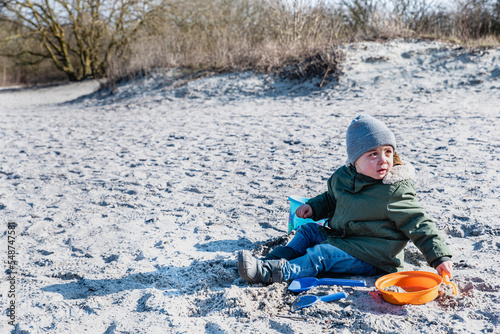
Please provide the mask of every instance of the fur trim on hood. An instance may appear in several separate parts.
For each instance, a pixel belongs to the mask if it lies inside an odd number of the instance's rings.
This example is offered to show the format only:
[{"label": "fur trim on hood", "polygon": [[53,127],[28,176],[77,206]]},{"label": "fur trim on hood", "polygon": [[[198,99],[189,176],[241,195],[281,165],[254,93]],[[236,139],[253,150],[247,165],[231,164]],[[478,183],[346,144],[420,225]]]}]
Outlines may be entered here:
[{"label": "fur trim on hood", "polygon": [[394,166],[388,174],[382,180],[383,184],[393,184],[400,181],[410,179],[414,179],[415,175],[415,171],[414,167],[410,163],[404,162],[404,164]]}]

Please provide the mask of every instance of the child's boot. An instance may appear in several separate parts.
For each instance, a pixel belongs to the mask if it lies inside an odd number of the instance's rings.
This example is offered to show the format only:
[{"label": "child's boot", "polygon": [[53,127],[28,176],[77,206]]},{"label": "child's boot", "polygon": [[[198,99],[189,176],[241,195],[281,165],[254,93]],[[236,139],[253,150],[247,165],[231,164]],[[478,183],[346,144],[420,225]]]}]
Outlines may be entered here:
[{"label": "child's boot", "polygon": [[278,246],[271,252],[265,257],[264,256],[263,260],[268,260],[285,259],[289,261],[294,259],[298,257],[296,253],[292,248],[284,246]]},{"label": "child's boot", "polygon": [[238,251],[238,270],[241,277],[246,281],[250,283],[279,283],[283,281],[283,277],[281,264],[283,260],[260,260],[256,258],[247,250]]}]

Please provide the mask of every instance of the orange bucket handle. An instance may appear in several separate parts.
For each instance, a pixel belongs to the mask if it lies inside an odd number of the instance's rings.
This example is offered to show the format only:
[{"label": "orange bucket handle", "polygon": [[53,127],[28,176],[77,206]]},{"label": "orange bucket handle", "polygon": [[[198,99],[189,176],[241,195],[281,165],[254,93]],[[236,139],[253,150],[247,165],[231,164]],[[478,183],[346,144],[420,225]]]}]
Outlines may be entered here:
[{"label": "orange bucket handle", "polygon": [[442,274],[443,280],[445,284],[451,286],[453,289],[453,293],[454,295],[458,295],[458,290],[455,284],[449,280],[449,275],[445,272],[443,270]]}]

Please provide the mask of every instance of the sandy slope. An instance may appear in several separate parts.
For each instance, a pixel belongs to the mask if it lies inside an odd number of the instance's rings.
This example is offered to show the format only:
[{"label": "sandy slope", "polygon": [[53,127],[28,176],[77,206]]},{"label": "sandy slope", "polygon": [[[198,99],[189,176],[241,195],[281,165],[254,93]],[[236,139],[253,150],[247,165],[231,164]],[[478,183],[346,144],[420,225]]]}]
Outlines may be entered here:
[{"label": "sandy slope", "polygon": [[[18,271],[16,308],[17,333],[234,333],[297,333],[302,332],[379,333],[480,333],[500,331],[499,314],[500,183],[499,179],[500,49],[472,52],[438,43],[397,41],[386,44],[367,43],[345,46],[346,60],[340,81],[318,90],[314,82],[285,82],[250,73],[232,74],[185,83],[173,82],[168,74],[158,74],[119,86],[112,94],[101,92],[66,103],[95,89],[97,83],[54,87],[35,91],[0,90],[0,212],[4,221],[16,222]],[[448,238],[456,266],[454,281],[462,288],[474,286],[457,299],[446,294],[425,305],[394,306],[383,301],[372,286],[376,278],[366,277],[368,288],[346,288],[348,299],[319,305],[291,314],[289,307],[295,296],[286,290],[287,284],[249,286],[236,275],[235,252],[240,249],[253,249],[257,255],[287,237],[288,195],[313,196],[325,190],[327,177],[345,161],[345,130],[352,118],[361,113],[371,114],[387,122],[394,129],[402,157],[416,166],[419,199]],[[411,244],[406,251],[408,269],[433,271],[423,261],[417,249]],[[6,274],[2,274],[0,307],[5,311],[9,286]],[[8,236],[5,222],[0,238],[2,264],[7,258]],[[4,316],[0,323],[1,333],[12,330]],[[311,293],[328,293],[336,288],[317,288]]]}]

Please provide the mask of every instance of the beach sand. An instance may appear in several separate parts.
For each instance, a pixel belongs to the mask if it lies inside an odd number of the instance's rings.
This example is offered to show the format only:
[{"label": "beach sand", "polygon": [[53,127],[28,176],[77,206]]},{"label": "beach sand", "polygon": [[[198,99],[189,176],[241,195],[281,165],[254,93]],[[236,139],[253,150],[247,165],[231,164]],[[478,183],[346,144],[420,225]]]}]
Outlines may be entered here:
[{"label": "beach sand", "polygon": [[[97,91],[98,81],[33,89],[4,89],[0,91],[0,211],[2,221],[0,261],[7,267],[9,245],[15,249],[16,271],[14,287],[4,269],[0,283],[2,313],[15,301],[15,327],[5,314],[0,321],[0,333],[410,333],[499,333],[500,297],[500,177],[500,49],[468,49],[437,42],[397,41],[382,43],[356,43],[338,47],[346,54],[340,77],[320,89],[318,80],[290,81],[248,72],[221,75],[192,81],[173,80],[172,72],[159,72],[117,85],[113,91]],[[367,288],[318,287],[308,293],[320,295],[344,290],[349,297],[290,313],[290,305],[297,296],[287,290],[288,284],[250,285],[238,277],[235,252],[245,248],[260,256],[292,237],[288,232],[288,195],[312,197],[325,191],[327,178],[345,162],[345,132],[352,118],[363,112],[383,120],[395,133],[401,158],[415,166],[417,198],[442,231],[452,251],[455,268],[453,280],[461,290],[459,298],[445,289],[437,299],[424,305],[393,305],[384,301],[373,285],[377,277],[351,277],[366,280]],[[416,247],[410,243],[405,251],[405,270],[432,271]],[[8,297],[13,286],[16,299]]]}]

